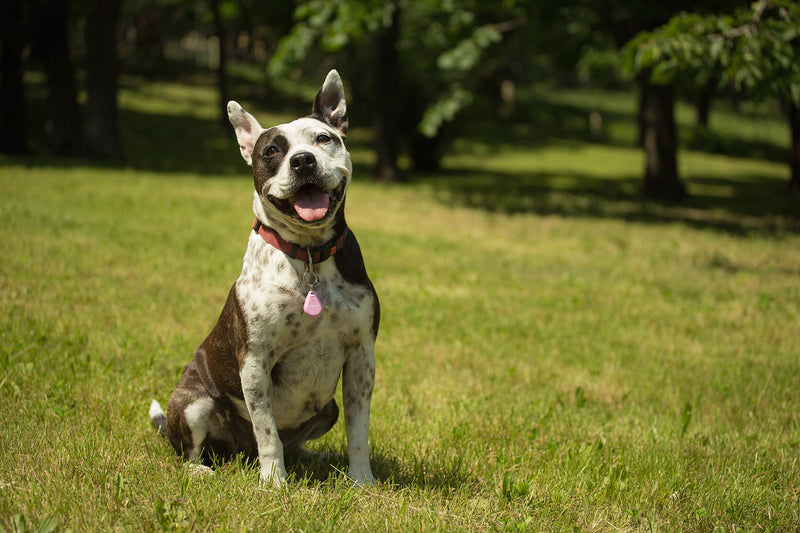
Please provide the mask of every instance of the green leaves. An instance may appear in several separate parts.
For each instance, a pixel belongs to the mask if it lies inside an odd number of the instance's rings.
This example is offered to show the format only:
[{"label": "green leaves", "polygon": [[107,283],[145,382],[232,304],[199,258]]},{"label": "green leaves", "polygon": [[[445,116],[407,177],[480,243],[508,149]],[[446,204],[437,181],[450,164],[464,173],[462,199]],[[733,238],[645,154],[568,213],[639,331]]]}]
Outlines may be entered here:
[{"label": "green leaves", "polygon": [[347,0],[326,1],[322,0],[309,0],[299,4],[294,12],[295,23],[290,33],[281,40],[269,65],[272,74],[278,76],[284,75],[307,58],[313,46],[318,43],[322,51],[329,53],[337,52],[349,44],[359,41],[366,35],[390,26],[392,13],[397,9],[396,3],[374,0],[365,1]]},{"label": "green leaves", "polygon": [[719,72],[720,83],[729,84],[758,98],[775,96],[790,100],[800,105],[800,34],[800,4],[785,0],[760,0],[748,10],[741,10],[732,15],[713,15],[705,16],[683,13],[672,18],[668,23],[652,32],[643,32],[628,43],[623,51],[625,70],[629,76],[650,69],[652,81],[668,85],[680,77],[696,76],[700,73]]},{"label": "green leaves", "polygon": [[459,112],[473,102],[472,92],[485,68],[487,53],[493,45],[502,41],[503,35],[523,23],[523,11],[516,0],[506,0],[488,12],[481,12],[482,6],[474,2],[416,2],[373,0],[305,0],[295,10],[295,23],[290,33],[281,40],[269,64],[269,70],[275,76],[286,75],[304,62],[325,54],[337,53],[348,47],[354,52],[350,57],[368,63],[360,66],[366,73],[375,71],[371,49],[375,48],[383,32],[398,24],[396,46],[402,67],[400,83],[414,89],[414,97],[419,103],[414,111],[415,119],[419,118],[417,130],[429,137],[434,137],[444,123],[453,120]]},{"label": "green leaves", "polygon": [[478,28],[467,38],[458,43],[455,47],[442,53],[439,57],[437,63],[438,67],[444,70],[450,70],[467,71],[474,67],[480,59],[482,52],[492,44],[499,42],[502,38],[501,33],[492,25],[486,25]]},{"label": "green leaves", "polygon": [[453,84],[449,92],[430,105],[429,105],[424,114],[418,128],[421,133],[427,137],[431,138],[435,136],[440,128],[444,123],[453,119],[458,112],[473,102],[473,94],[457,84]]}]

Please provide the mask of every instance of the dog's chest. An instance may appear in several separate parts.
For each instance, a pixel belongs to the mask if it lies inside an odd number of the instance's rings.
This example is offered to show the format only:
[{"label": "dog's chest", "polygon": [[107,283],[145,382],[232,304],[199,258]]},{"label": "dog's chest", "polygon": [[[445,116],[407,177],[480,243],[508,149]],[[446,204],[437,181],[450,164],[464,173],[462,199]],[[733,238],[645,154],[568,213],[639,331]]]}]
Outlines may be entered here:
[{"label": "dog's chest", "polygon": [[366,287],[344,281],[332,260],[316,266],[320,282],[315,289],[325,308],[320,316],[312,317],[303,313],[303,303],[309,288],[302,282],[303,264],[289,259],[285,254],[267,245],[256,235],[252,235],[245,255],[242,272],[236,283],[236,295],[246,323],[249,354],[262,360],[271,372],[272,392],[276,422],[279,428],[292,427],[311,417],[332,398],[349,350],[357,348],[368,342],[373,312],[371,294]]}]

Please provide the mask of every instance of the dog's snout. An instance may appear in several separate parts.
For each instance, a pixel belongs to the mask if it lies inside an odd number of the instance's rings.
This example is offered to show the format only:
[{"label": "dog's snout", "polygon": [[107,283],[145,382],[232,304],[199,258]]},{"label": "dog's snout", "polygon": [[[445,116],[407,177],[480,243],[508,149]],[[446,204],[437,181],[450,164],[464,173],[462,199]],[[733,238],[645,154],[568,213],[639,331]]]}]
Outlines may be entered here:
[{"label": "dog's snout", "polygon": [[301,152],[294,155],[290,158],[290,166],[292,169],[300,174],[310,174],[316,170],[317,162],[315,156],[309,152]]}]

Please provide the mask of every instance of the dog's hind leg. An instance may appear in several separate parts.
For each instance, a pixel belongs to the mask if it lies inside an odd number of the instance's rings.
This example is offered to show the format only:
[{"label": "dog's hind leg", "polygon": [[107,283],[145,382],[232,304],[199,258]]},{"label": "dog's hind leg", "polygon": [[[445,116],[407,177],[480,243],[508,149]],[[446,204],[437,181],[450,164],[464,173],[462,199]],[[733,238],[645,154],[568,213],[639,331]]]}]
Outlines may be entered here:
[{"label": "dog's hind leg", "polygon": [[[153,426],[157,429],[160,435],[165,438],[169,439],[167,431],[167,417],[160,405],[156,400],[152,400],[149,412]],[[207,466],[197,463],[190,463],[194,473],[197,474],[212,473],[213,471]]]},{"label": "dog's hind leg", "polygon": [[285,455],[293,455],[299,453],[302,446],[306,441],[313,440],[321,437],[331,429],[338,419],[339,409],[333,398],[329,403],[324,406],[320,412],[296,428],[279,430],[279,436],[283,445]]},{"label": "dog's hind leg", "polygon": [[194,461],[200,458],[204,450],[203,446],[209,434],[210,427],[212,420],[214,405],[214,400],[209,396],[198,398],[184,408],[183,415],[183,421],[187,427],[191,436],[191,446],[184,451],[186,459]]},{"label": "dog's hind leg", "polygon": [[214,473],[207,463],[209,458],[206,446],[212,414],[214,401],[211,397],[200,397],[184,408],[181,417],[182,449],[183,457],[190,469],[192,475],[201,475]]},{"label": "dog's hind leg", "polygon": [[[207,391],[199,377],[195,363],[193,362],[186,366],[178,386],[170,397],[166,417],[166,436],[177,452],[188,462],[210,466],[213,462],[214,457],[227,458],[236,451],[237,443],[233,441],[230,425],[231,415],[229,408],[213,398]],[[160,420],[156,411],[154,421]]]}]

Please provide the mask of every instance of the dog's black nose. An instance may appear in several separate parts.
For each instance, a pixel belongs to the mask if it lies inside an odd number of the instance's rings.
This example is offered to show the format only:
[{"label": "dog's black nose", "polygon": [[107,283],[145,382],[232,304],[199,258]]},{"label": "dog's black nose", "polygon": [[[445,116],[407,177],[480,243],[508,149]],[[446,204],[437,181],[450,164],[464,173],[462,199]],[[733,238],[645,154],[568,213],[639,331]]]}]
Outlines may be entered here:
[{"label": "dog's black nose", "polygon": [[302,175],[310,174],[316,170],[317,163],[314,155],[309,152],[300,152],[290,157],[290,166],[293,170]]}]

